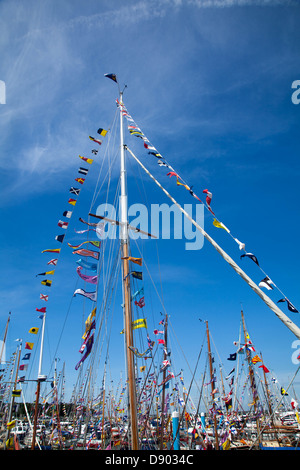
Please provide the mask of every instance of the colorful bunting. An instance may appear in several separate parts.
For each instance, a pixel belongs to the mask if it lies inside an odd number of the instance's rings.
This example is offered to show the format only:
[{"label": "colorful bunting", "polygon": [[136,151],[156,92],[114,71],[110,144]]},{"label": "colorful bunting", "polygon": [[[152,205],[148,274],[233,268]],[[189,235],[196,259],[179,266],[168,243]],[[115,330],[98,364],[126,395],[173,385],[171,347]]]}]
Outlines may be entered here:
[{"label": "colorful bunting", "polygon": [[43,250],[42,253],[47,252],[52,252],[59,253],[61,249],[60,248],[58,249],[51,249]]},{"label": "colorful bunting", "polygon": [[105,74],[104,76],[108,78],[109,78],[117,83],[119,82],[117,82],[117,78],[116,74],[110,73],[112,74]]},{"label": "colorful bunting", "polygon": [[251,253],[247,253],[243,254],[239,257],[242,259],[244,257],[249,257],[251,259],[259,266],[258,260],[257,260],[256,256]]},{"label": "colorful bunting", "polygon": [[288,308],[291,312],[295,313],[299,313],[298,311],[293,305],[287,298],[285,298],[278,300],[277,303],[281,302],[285,302],[286,300]]},{"label": "colorful bunting", "polygon": [[79,259],[79,260],[75,262],[84,268],[87,269],[94,271],[97,271],[97,264],[87,262],[87,261]]},{"label": "colorful bunting", "polygon": [[81,289],[76,289],[73,295],[74,297],[78,294],[90,299],[90,300],[95,301],[97,300],[97,293],[95,292],[86,292],[85,290]]},{"label": "colorful bunting", "polygon": [[273,290],[273,287],[270,285],[274,283],[267,277],[266,277],[259,283],[259,287],[264,287],[268,290]]},{"label": "colorful bunting", "polygon": [[73,251],[73,254],[77,254],[82,256],[91,257],[97,260],[99,260],[99,252],[93,251],[95,250],[79,249],[81,250],[77,250]]},{"label": "colorful bunting", "polygon": [[98,143],[100,146],[102,143],[102,141],[95,138],[91,136],[89,136],[89,139],[96,143]]},{"label": "colorful bunting", "polygon": [[97,284],[98,280],[98,276],[90,276],[82,274],[81,272],[83,268],[80,266],[78,266],[76,270],[79,277],[83,279],[85,281],[92,284]]},{"label": "colorful bunting", "polygon": [[[86,162],[86,163],[91,164],[92,164],[94,160],[89,158],[85,157],[79,155],[79,158]],[[96,153],[99,151],[95,151],[92,153],[96,152]]]}]

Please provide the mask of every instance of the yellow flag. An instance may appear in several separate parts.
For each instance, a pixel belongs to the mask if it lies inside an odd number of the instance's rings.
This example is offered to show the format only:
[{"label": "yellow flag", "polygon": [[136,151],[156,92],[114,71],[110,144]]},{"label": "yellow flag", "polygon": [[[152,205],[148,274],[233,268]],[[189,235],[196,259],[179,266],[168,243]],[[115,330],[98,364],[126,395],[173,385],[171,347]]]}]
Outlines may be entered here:
[{"label": "yellow flag", "polygon": [[82,337],[84,339],[86,338],[87,332],[88,332],[90,327],[92,323],[92,321],[96,314],[96,307],[95,307],[90,314],[85,322],[85,331]]},{"label": "yellow flag", "polygon": [[146,366],[141,366],[140,368],[140,372],[143,372],[146,368]]},{"label": "yellow flag", "polygon": [[145,328],[147,328],[147,324],[146,319],[139,319],[135,320],[132,324],[132,329]]},{"label": "yellow flag", "polygon": [[40,328],[34,327],[30,329],[29,332],[29,333],[36,334],[38,333],[39,329]]},{"label": "yellow flag", "polygon": [[262,361],[259,357],[258,355],[254,356],[252,359],[252,363],[255,364],[258,362],[262,362]]},{"label": "yellow flag", "polygon": [[222,223],[218,221],[215,218],[213,221],[213,225],[216,227],[224,229],[229,233],[230,233],[229,229]]},{"label": "yellow flag", "polygon": [[[146,319],[138,319],[133,322],[132,323],[132,329],[136,329],[144,327],[145,328],[147,328],[147,323]],[[124,334],[125,332],[124,328],[120,333],[120,334]]]},{"label": "yellow flag", "polygon": [[182,183],[179,182],[178,177],[177,178],[177,185],[182,185],[183,186],[188,190],[190,190],[190,188],[186,185]]},{"label": "yellow flag", "polygon": [[120,259],[128,259],[128,260],[133,262],[141,266],[142,264],[142,258],[128,257],[124,257]]},{"label": "yellow flag", "polygon": [[12,420],[14,421],[11,421],[7,423],[7,427],[8,429],[12,429],[15,425],[16,424],[16,420]]}]

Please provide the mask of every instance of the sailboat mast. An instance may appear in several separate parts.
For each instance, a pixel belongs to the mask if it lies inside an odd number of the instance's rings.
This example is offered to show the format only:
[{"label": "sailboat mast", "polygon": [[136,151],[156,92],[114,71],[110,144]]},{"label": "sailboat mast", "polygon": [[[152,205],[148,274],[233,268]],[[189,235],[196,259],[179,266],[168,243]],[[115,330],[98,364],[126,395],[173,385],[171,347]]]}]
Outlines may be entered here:
[{"label": "sailboat mast", "polygon": [[31,450],[35,450],[36,434],[37,424],[38,408],[40,393],[40,385],[44,378],[41,373],[42,367],[43,352],[44,340],[45,323],[46,317],[46,313],[44,313],[43,318],[42,329],[41,338],[41,342],[39,360],[38,374],[37,381],[36,399],[35,404],[34,422],[33,429],[33,434],[32,439]]},{"label": "sailboat mast", "polygon": [[[124,144],[123,119],[122,109],[120,107],[120,192],[120,233],[122,260],[123,292],[123,304],[126,348],[127,364],[129,399],[129,410],[131,430],[131,444],[132,450],[138,450],[137,408],[136,399],[136,387],[134,363],[134,357],[130,347],[133,347],[132,320],[130,286],[130,278],[129,263],[128,259],[129,253],[128,247],[129,243],[128,236],[128,219],[127,221],[128,207],[126,181],[126,173]],[[123,93],[120,91],[120,105],[123,101]]]},{"label": "sailboat mast", "polygon": [[7,333],[10,320],[10,318],[11,312],[9,312],[8,320],[7,320],[4,336],[1,348],[0,359],[0,365],[2,362],[2,358],[5,345],[6,341]]},{"label": "sailboat mast", "polygon": [[257,414],[257,400],[258,398],[257,393],[257,389],[254,376],[254,371],[251,364],[251,354],[249,350],[248,350],[246,346],[248,342],[247,333],[246,329],[244,315],[242,310],[241,312],[242,322],[244,334],[245,346],[245,351],[248,363],[250,381],[253,397],[253,401],[255,416],[256,425],[257,431],[258,441],[261,442],[260,436],[260,432],[259,421]]},{"label": "sailboat mast", "polygon": [[207,345],[208,347],[209,364],[210,370],[211,387],[212,391],[213,408],[213,412],[214,416],[213,416],[215,435],[215,444],[216,450],[219,450],[218,436],[217,431],[217,423],[215,410],[214,391],[215,385],[213,369],[210,342],[210,336],[209,332],[208,323],[206,320]]}]

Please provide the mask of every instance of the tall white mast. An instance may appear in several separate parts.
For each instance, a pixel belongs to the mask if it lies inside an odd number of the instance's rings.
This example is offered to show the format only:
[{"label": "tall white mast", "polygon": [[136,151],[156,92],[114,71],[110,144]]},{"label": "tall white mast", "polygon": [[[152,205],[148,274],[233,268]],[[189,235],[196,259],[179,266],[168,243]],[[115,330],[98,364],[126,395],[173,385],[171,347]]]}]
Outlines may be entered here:
[{"label": "tall white mast", "polygon": [[126,170],[125,159],[123,127],[123,115],[122,111],[123,93],[120,91],[120,188],[121,192],[120,199],[120,234],[122,261],[123,293],[123,306],[125,330],[125,338],[128,380],[130,425],[131,435],[131,446],[132,450],[138,450],[137,408],[136,397],[136,387],[134,363],[134,355],[130,348],[133,347],[132,320],[130,286],[130,278],[129,263],[128,259],[129,253],[128,247],[129,243],[128,234],[128,219],[127,221],[128,208],[126,178]]}]

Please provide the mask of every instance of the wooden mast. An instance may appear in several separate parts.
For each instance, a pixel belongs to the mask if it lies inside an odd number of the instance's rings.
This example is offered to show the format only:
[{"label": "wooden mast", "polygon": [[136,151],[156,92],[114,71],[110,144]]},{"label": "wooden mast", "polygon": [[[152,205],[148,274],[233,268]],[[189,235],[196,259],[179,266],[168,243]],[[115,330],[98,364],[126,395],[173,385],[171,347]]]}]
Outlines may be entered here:
[{"label": "wooden mast", "polygon": [[137,408],[136,397],[136,387],[134,361],[134,354],[130,348],[133,347],[132,320],[131,301],[130,281],[129,260],[128,262],[129,252],[128,223],[127,217],[128,207],[126,181],[125,152],[124,146],[123,123],[123,115],[122,111],[123,97],[123,93],[120,91],[120,186],[121,190],[120,201],[120,231],[121,249],[122,267],[123,289],[123,303],[125,338],[127,365],[129,400],[129,410],[131,430],[131,446],[132,450],[138,450]]},{"label": "wooden mast", "polygon": [[215,434],[215,446],[216,450],[219,450],[218,436],[217,431],[217,422],[216,418],[215,409],[214,394],[213,394],[215,387],[215,383],[213,371],[212,360],[210,342],[210,338],[208,326],[208,322],[206,321],[207,344],[208,348],[209,364],[210,370],[211,386],[213,403],[213,407],[214,415],[213,417]]},{"label": "wooden mast", "polygon": [[244,335],[245,347],[245,351],[248,363],[250,381],[253,397],[253,403],[255,415],[256,425],[257,429],[258,441],[261,442],[259,420],[257,414],[257,399],[258,401],[257,389],[254,375],[254,371],[251,362],[251,354],[249,350],[246,345],[250,341],[248,341],[243,310],[241,310],[242,323],[243,327]]},{"label": "wooden mast", "polygon": [[[161,425],[160,444],[160,450],[163,450],[163,446],[164,426],[164,417],[165,397],[165,389],[166,367],[164,367],[163,374],[163,378],[162,383],[163,381],[162,399],[161,406]],[[167,313],[165,317],[164,338],[164,361],[166,361],[167,357],[167,336],[168,318]]]}]

